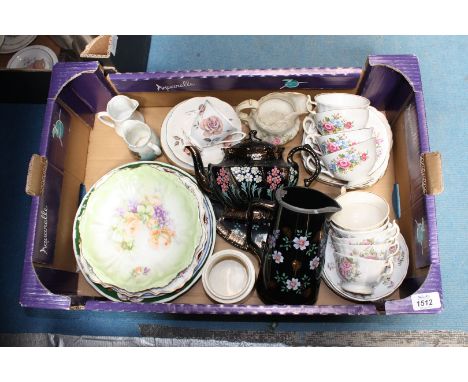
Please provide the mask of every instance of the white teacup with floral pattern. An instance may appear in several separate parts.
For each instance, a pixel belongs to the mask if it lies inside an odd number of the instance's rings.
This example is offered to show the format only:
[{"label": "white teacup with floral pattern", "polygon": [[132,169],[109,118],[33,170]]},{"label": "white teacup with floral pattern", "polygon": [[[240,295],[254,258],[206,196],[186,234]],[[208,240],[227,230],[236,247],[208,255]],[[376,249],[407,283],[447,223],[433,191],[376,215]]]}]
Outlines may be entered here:
[{"label": "white teacup with floral pattern", "polygon": [[334,134],[341,132],[346,132],[366,128],[369,117],[369,108],[364,109],[340,109],[314,113],[314,119],[317,130],[323,135]]},{"label": "white teacup with floral pattern", "polygon": [[373,128],[363,128],[365,129],[354,130],[352,131],[320,136],[321,135],[316,135],[315,138],[318,145],[322,154],[325,155],[348,148],[364,141],[368,140],[372,138]]},{"label": "white teacup with floral pattern", "polygon": [[400,233],[399,226],[395,223],[387,223],[384,229],[380,230],[360,232],[356,232],[344,231],[348,236],[344,238],[344,234],[338,232],[336,226],[330,231],[330,237],[336,242],[344,244],[360,245],[373,244],[383,244],[395,241]]},{"label": "white teacup with floral pattern", "polygon": [[332,244],[335,250],[340,253],[345,254],[349,256],[356,256],[368,259],[380,260],[384,260],[389,258],[399,253],[399,244],[396,239],[387,243],[381,244],[372,244],[358,245],[342,243],[335,241],[332,236]]},{"label": "white teacup with floral pattern", "polygon": [[376,161],[376,138],[372,138],[368,140],[355,145],[343,150],[322,156],[322,160],[325,166],[335,178],[342,180],[347,181],[349,186],[363,182],[368,176]]},{"label": "white teacup with floral pattern", "polygon": [[338,275],[342,279],[341,288],[352,293],[367,295],[372,294],[375,287],[385,277],[390,276],[393,272],[393,258],[382,260],[368,259],[363,257],[353,256],[348,256],[335,251],[334,254]]},{"label": "white teacup with floral pattern", "polygon": [[322,93],[315,96],[313,102],[309,95],[308,98],[307,105],[309,112],[313,112],[312,108],[315,106],[315,110],[317,113],[324,112],[332,110],[345,109],[367,109],[370,105],[370,101],[365,97],[353,94],[345,93]]}]

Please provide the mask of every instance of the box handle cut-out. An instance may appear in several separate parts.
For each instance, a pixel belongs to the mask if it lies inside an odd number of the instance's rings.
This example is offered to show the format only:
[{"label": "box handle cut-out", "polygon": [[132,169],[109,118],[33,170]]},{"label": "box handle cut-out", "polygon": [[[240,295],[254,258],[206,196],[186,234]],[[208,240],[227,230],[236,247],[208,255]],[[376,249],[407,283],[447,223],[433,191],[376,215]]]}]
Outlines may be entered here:
[{"label": "box handle cut-out", "polygon": [[27,195],[34,196],[39,196],[43,193],[46,175],[47,167],[47,158],[37,154],[33,154],[30,160],[28,170],[25,191]]},{"label": "box handle cut-out", "polygon": [[442,172],[441,154],[438,152],[428,152],[422,154],[420,158],[421,171],[423,180],[423,190],[425,194],[432,195],[437,195],[443,192],[444,188]]}]

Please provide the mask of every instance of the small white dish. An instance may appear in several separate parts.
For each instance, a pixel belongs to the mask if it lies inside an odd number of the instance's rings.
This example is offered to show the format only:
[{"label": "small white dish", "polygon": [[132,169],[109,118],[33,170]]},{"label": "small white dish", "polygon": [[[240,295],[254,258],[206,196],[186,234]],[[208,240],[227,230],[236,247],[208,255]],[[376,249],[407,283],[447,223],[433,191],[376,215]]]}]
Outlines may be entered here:
[{"label": "small white dish", "polygon": [[382,280],[376,285],[371,294],[368,295],[356,294],[344,290],[341,286],[342,281],[336,268],[333,246],[328,236],[325,251],[325,263],[322,275],[324,281],[332,290],[340,296],[352,301],[361,302],[369,302],[381,300],[395,292],[399,287],[405,278],[408,270],[409,262],[409,250],[401,233],[398,237],[398,241],[400,248],[399,254],[394,257],[393,266],[393,273]]},{"label": "small white dish", "polygon": [[337,226],[349,231],[369,231],[383,226],[386,222],[388,218],[390,210],[389,204],[384,199],[377,195],[369,192],[359,191],[353,191],[341,195],[335,199],[340,205],[342,209],[331,216],[331,221]]},{"label": "small white dish", "polygon": [[36,39],[37,35],[5,35],[1,37],[5,38],[4,39],[2,44],[0,44],[0,54],[7,54],[16,52],[24,48],[30,44]]},{"label": "small white dish", "polygon": [[6,68],[15,69],[22,69],[45,70],[51,70],[58,61],[56,54],[49,48],[45,46],[39,45],[33,45],[25,48],[17,52],[9,61]]},{"label": "small white dish", "polygon": [[203,286],[208,296],[215,301],[227,304],[237,303],[246,299],[254,287],[255,281],[255,268],[248,256],[237,250],[230,249],[220,251],[212,255],[208,260],[203,270],[202,279]]}]

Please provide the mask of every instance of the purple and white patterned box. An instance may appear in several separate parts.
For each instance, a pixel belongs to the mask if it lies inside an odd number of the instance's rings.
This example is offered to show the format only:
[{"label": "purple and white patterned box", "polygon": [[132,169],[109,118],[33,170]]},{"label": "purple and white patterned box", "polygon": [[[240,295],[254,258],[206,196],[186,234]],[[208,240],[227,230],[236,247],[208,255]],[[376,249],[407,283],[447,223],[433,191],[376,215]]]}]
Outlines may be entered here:
[{"label": "purple and white patterned box", "polygon": [[[380,56],[369,56],[365,68],[309,68],[217,71],[213,70],[157,73],[118,73],[105,77],[97,62],[59,63],[53,69],[39,153],[48,159],[47,176],[43,194],[33,197],[30,215],[20,299],[21,306],[41,308],[198,314],[341,315],[359,315],[417,313],[436,313],[442,311],[442,304],[438,304],[434,309],[418,309],[417,301],[432,292],[442,301],[442,294],[434,195],[424,194],[420,162],[421,155],[430,151],[421,80],[417,58],[412,55],[384,55]],[[66,280],[72,285],[76,282],[77,274],[68,270],[40,270],[34,265],[38,263],[48,264],[52,263],[59,208],[63,177],[63,167],[69,142],[68,135],[71,112],[87,124],[93,126],[95,114],[105,109],[106,103],[115,93],[174,93],[184,91],[225,91],[242,89],[283,90],[307,89],[342,90],[357,89],[357,93],[369,98],[373,106],[386,112],[390,122],[403,115],[404,130],[406,146],[411,210],[414,221],[411,231],[414,232],[416,245],[410,249],[413,253],[412,266],[422,269],[427,275],[406,280],[406,287],[413,293],[400,300],[391,300],[365,304],[297,306],[273,305],[237,305],[160,303],[150,304],[115,302],[73,295],[73,287],[60,285]],[[43,286],[46,279],[49,290]]]}]

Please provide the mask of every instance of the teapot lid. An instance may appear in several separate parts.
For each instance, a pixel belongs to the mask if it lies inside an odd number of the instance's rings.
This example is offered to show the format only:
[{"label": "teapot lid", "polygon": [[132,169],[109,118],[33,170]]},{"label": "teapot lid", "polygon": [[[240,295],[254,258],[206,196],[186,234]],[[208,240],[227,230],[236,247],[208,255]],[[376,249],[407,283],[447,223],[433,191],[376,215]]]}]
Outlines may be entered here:
[{"label": "teapot lid", "polygon": [[281,160],[284,149],[284,147],[274,145],[263,141],[256,136],[258,131],[253,130],[249,132],[247,137],[237,144],[231,147],[223,149],[225,154],[225,160],[233,160],[240,158],[254,161],[277,160]]}]

